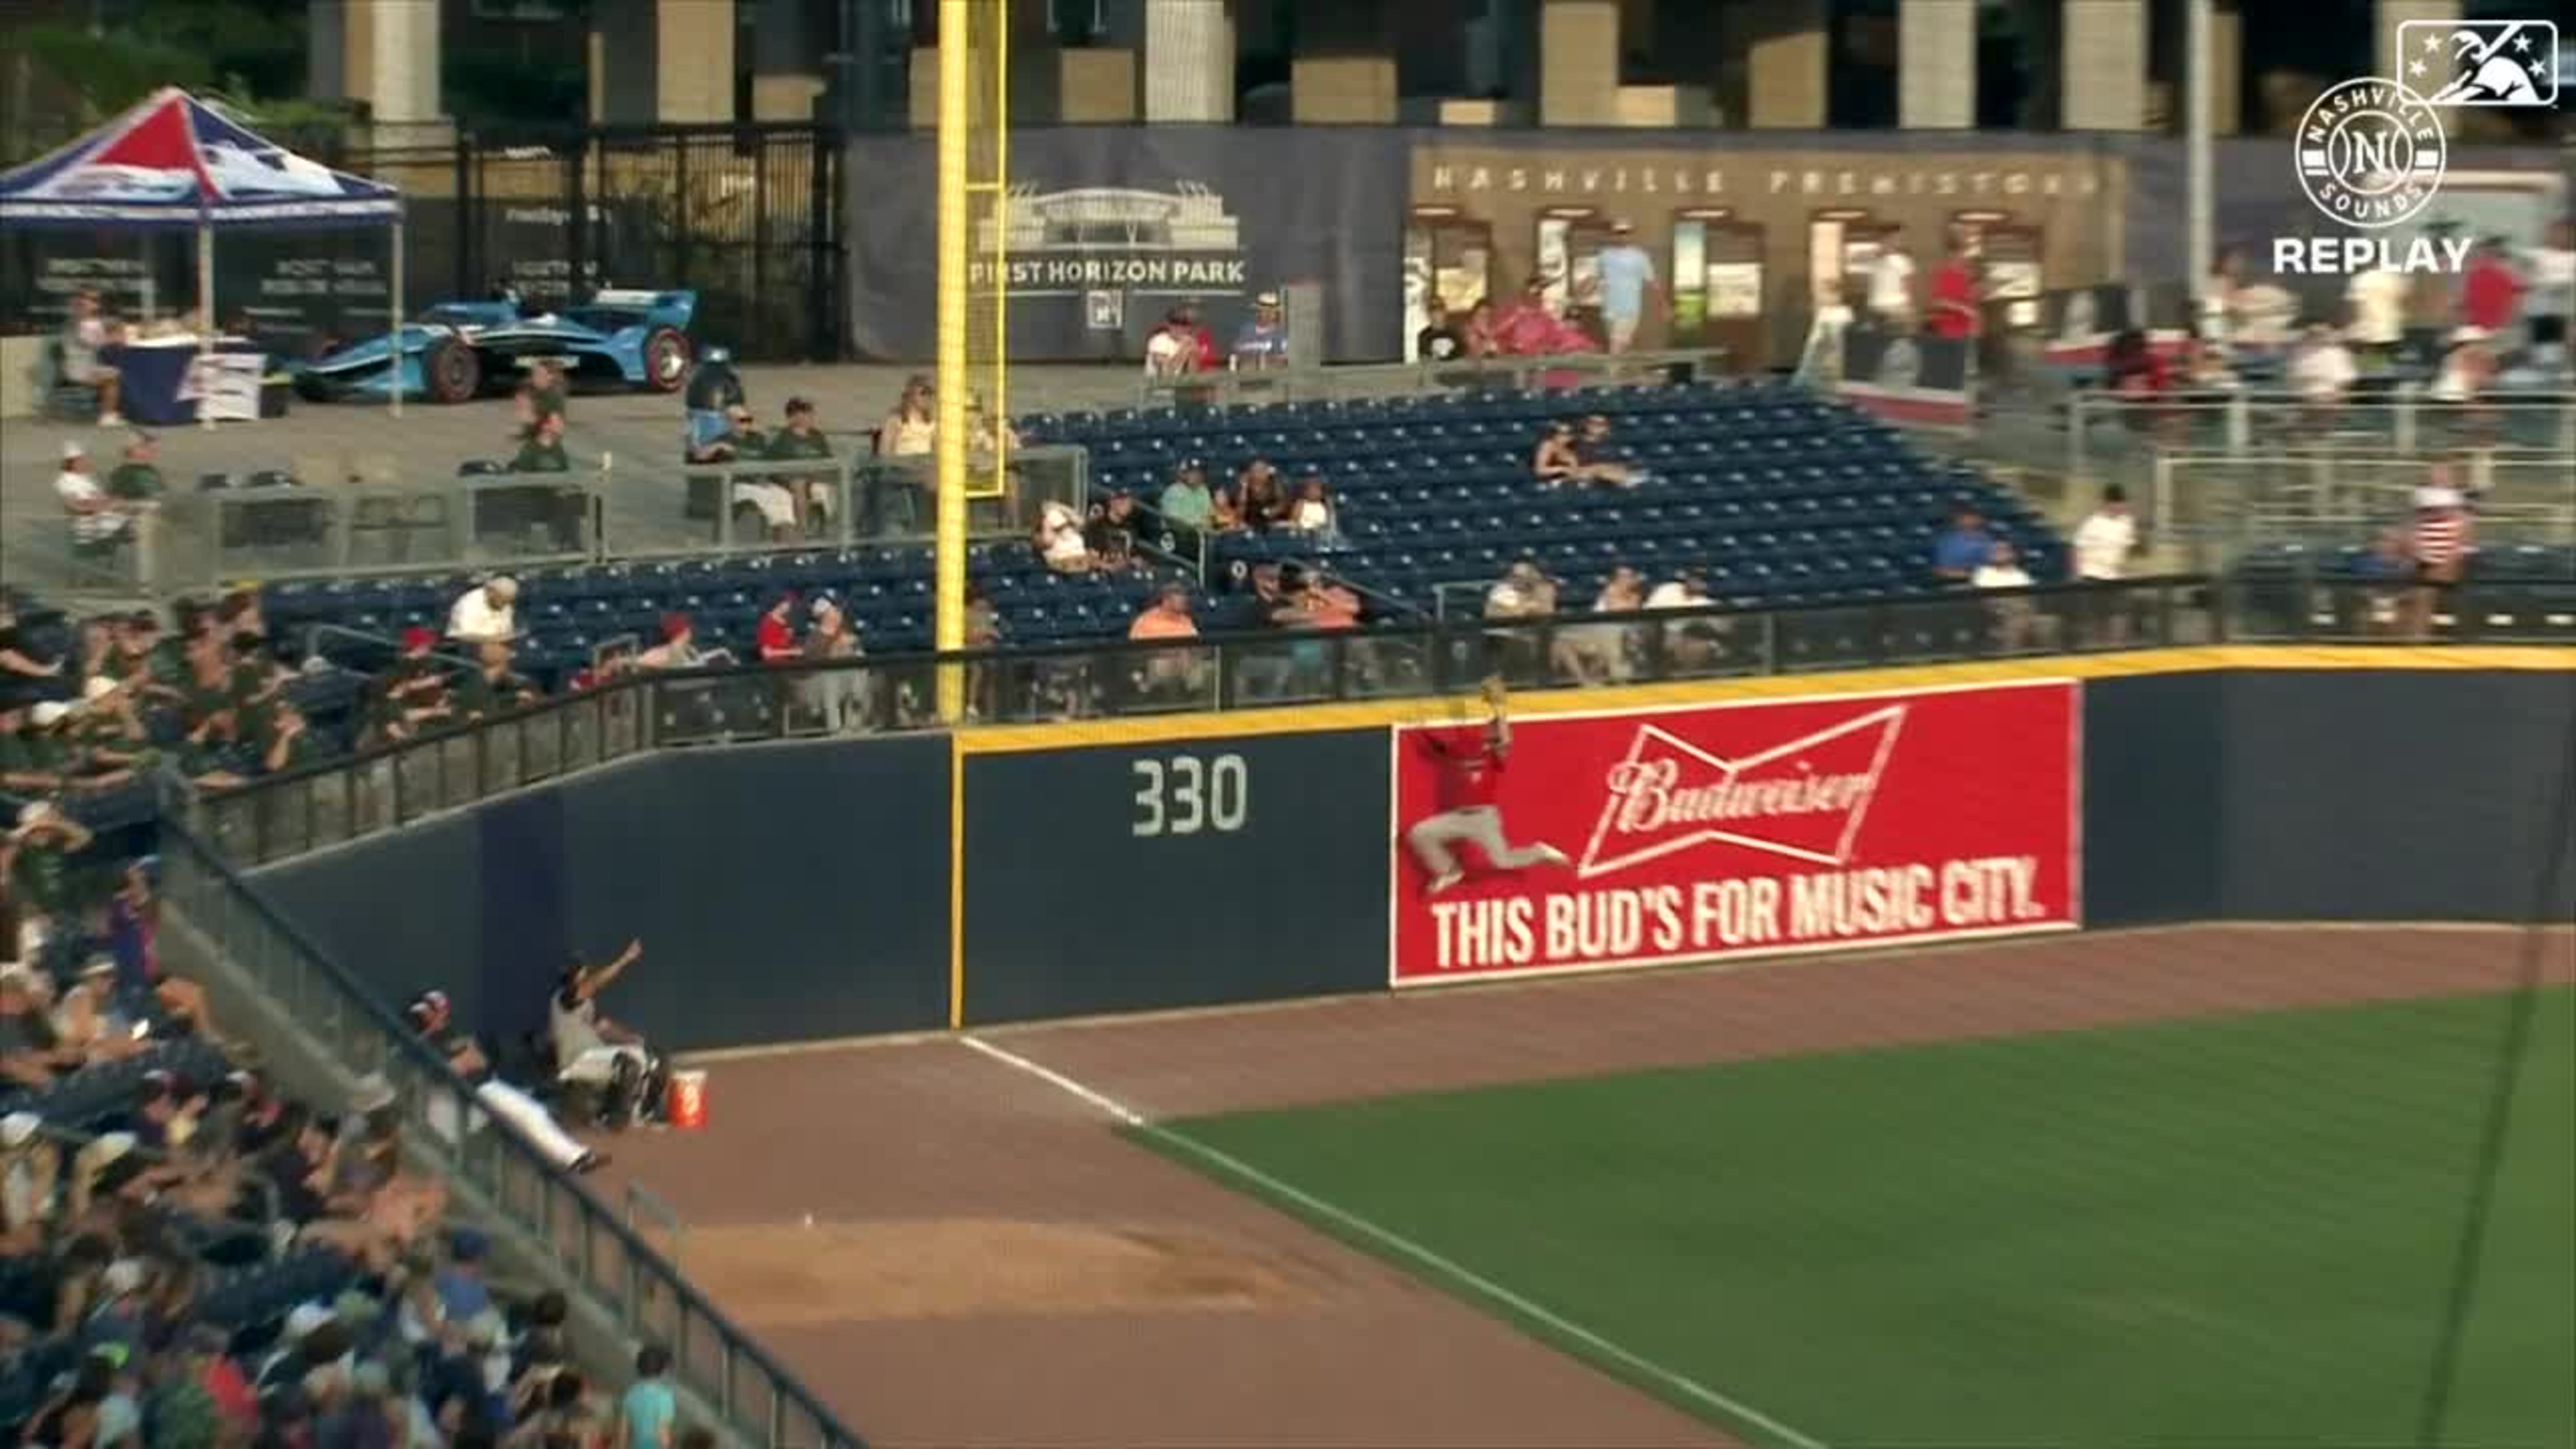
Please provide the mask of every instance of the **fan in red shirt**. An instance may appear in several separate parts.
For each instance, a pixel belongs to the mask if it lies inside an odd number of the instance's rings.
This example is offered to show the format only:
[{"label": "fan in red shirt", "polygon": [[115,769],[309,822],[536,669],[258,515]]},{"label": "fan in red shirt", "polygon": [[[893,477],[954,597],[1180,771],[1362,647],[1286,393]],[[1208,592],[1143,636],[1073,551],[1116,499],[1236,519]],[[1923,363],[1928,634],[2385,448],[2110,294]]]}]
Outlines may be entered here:
[{"label": "fan in red shirt", "polygon": [[2502,238],[2489,237],[2465,269],[2459,298],[2462,323],[2500,335],[2514,325],[2526,285],[2507,256]]},{"label": "fan in red shirt", "polygon": [[1934,272],[1931,282],[1931,302],[1926,327],[1932,336],[1959,341],[1975,335],[1979,319],[1977,310],[1976,265],[1959,241],[1954,237],[1944,258]]},{"label": "fan in red shirt", "polygon": [[801,659],[802,652],[796,641],[792,619],[798,598],[793,592],[781,594],[761,617],[757,625],[755,639],[758,654],[763,663],[783,663]]},{"label": "fan in red shirt", "polygon": [[1501,682],[1489,679],[1484,692],[1492,713],[1485,726],[1422,732],[1416,739],[1437,772],[1437,810],[1406,831],[1406,843],[1430,877],[1424,893],[1439,894],[1464,879],[1454,848],[1461,844],[1473,846],[1496,872],[1514,872],[1539,864],[1566,864],[1567,856],[1549,843],[1512,846],[1504,829],[1498,799],[1510,750],[1510,738]]}]

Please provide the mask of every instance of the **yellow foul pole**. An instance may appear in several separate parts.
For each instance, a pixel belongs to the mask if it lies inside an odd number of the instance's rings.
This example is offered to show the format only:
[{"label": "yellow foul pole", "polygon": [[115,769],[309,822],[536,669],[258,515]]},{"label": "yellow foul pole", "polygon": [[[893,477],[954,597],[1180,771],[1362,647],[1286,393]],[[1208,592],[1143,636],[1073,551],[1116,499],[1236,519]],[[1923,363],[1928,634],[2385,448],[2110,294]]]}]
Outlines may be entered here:
[{"label": "yellow foul pole", "polygon": [[[940,0],[937,201],[937,338],[935,423],[936,581],[935,647],[945,653],[965,646],[968,339],[969,266],[972,249],[968,200],[971,0]],[[954,723],[964,714],[964,670],[950,665],[939,670],[938,693],[941,717]]]}]

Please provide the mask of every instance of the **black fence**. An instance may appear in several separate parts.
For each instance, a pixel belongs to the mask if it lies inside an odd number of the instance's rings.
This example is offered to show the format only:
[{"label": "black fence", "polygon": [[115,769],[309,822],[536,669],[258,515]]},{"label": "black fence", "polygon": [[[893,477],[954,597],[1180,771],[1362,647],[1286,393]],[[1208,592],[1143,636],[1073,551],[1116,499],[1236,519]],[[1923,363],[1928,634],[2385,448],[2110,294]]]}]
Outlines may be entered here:
[{"label": "black fence", "polygon": [[835,132],[808,125],[718,125],[615,128],[519,136],[460,134],[451,147],[351,153],[344,162],[352,170],[393,180],[410,195],[410,272],[413,295],[477,296],[507,284],[533,304],[562,304],[608,286],[698,291],[699,309],[692,330],[702,344],[724,344],[749,361],[832,360],[842,355],[841,240],[836,182],[842,147]]}]

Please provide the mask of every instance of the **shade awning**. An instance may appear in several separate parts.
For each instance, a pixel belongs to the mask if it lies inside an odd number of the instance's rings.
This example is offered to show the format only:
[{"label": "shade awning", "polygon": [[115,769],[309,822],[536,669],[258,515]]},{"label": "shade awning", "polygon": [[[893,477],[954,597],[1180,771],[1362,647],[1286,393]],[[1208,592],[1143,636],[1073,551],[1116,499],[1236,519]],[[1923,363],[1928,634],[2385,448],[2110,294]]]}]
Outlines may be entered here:
[{"label": "shade awning", "polygon": [[166,88],[94,132],[27,165],[0,174],[0,226],[76,228],[261,228],[394,223],[402,202],[395,187],[335,170],[276,145],[181,90]]}]

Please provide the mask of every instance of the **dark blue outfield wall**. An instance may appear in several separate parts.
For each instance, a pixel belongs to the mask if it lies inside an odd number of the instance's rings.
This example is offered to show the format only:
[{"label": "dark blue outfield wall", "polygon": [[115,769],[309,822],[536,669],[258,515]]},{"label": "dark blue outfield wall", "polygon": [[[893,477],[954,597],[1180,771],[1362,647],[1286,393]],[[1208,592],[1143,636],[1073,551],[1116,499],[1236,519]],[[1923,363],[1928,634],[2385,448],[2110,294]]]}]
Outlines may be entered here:
[{"label": "dark blue outfield wall", "polygon": [[936,737],[845,743],[775,744],[652,755],[261,872],[255,880],[324,949],[395,1003],[434,985],[456,997],[460,1020],[504,1038],[540,1024],[547,987],[570,951],[600,961],[640,937],[647,955],[612,991],[607,1010],[675,1050],[942,1027],[947,1021],[949,742]]},{"label": "dark blue outfield wall", "polygon": [[2576,745],[2576,673],[2429,670],[2254,670],[2102,680],[2088,685],[2085,713],[2085,917],[2091,927],[2193,920],[2563,921],[2576,914],[2576,872],[2560,869],[2544,900],[2543,868],[2569,849],[2554,815]]},{"label": "dark blue outfield wall", "polygon": [[[950,746],[942,737],[689,750],[649,757],[263,872],[258,881],[321,945],[392,1001],[439,985],[479,1029],[506,1035],[532,1026],[568,949],[597,960],[640,935],[647,959],[612,995],[611,1010],[675,1050],[811,1040],[945,1026],[949,1000]],[[2108,679],[2087,685],[2085,713],[2085,919],[2096,927],[2214,919],[2523,920],[2576,915],[2565,872],[2548,903],[2534,894],[2576,722],[2576,676],[2536,672],[2245,670]],[[1357,730],[965,757],[965,1020],[973,1024],[1372,990],[1386,981],[1388,765],[1384,731]]]}]

